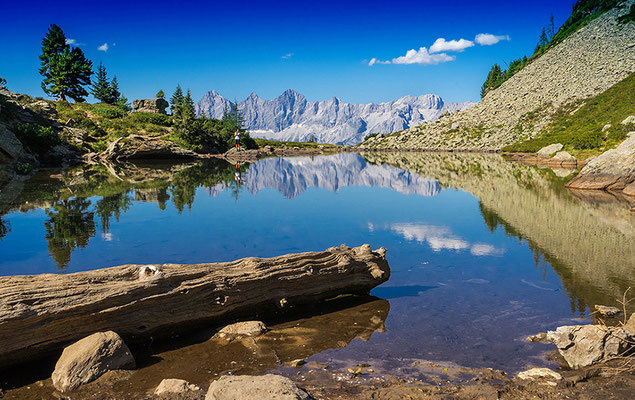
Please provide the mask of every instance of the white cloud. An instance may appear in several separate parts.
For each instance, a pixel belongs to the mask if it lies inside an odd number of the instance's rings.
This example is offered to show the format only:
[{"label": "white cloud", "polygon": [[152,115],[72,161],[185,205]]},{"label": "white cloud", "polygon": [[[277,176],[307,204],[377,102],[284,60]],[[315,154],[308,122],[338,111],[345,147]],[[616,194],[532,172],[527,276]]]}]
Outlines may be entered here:
[{"label": "white cloud", "polygon": [[71,45],[79,46],[80,45],[77,41],[76,39],[68,38],[65,41],[66,44]]},{"label": "white cloud", "polygon": [[375,64],[410,64],[433,65],[456,60],[455,57],[444,53],[434,54],[430,54],[426,47],[422,47],[418,50],[412,49],[407,51],[406,55],[395,58],[389,61],[382,61],[375,58],[371,59],[369,63],[369,67]]},{"label": "white cloud", "polygon": [[284,59],[288,59],[291,58],[294,54],[295,53],[288,53],[284,55],[280,58]]},{"label": "white cloud", "polygon": [[484,33],[479,33],[481,34],[477,34],[474,41],[480,45],[493,45],[503,40],[510,41],[510,37],[507,35],[498,35],[500,36]]},{"label": "white cloud", "polygon": [[104,43],[104,44],[98,47],[97,50],[100,51],[107,52],[109,48],[109,45],[106,43]]},{"label": "white cloud", "polygon": [[444,38],[438,38],[429,49],[429,53],[436,53],[448,51],[463,52],[467,48],[474,46],[474,42],[469,40],[463,39],[446,41]]}]

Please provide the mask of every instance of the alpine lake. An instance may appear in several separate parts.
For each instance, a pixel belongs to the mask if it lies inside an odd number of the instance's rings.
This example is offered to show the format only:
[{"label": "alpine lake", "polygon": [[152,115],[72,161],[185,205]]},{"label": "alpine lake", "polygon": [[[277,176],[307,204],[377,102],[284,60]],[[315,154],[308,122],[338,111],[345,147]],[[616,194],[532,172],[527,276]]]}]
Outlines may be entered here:
[{"label": "alpine lake", "polygon": [[[86,165],[64,170],[41,170],[27,181],[13,181],[0,191],[0,275],[62,274],[127,264],[199,263],[229,261],[245,257],[271,257],[289,253],[321,250],[343,244],[352,247],[368,243],[374,249],[385,246],[392,277],[365,297],[344,297],[263,320],[271,330],[249,343],[235,342],[224,345],[209,339],[218,327],[206,326],[170,341],[151,342],[133,349],[139,367],[110,386],[114,393],[149,392],[164,378],[179,378],[201,385],[222,374],[295,373],[289,362],[300,359],[338,371],[363,365],[374,373],[426,380],[463,380],[462,374],[431,374],[434,367],[493,368],[513,373],[529,367],[557,367],[547,355],[555,346],[525,341],[525,337],[564,325],[593,323],[595,304],[614,306],[628,288],[635,285],[635,214],[628,199],[600,191],[573,192],[564,188],[572,171],[542,169],[505,160],[501,155],[472,153],[385,153],[342,153],[328,156],[273,158],[235,165],[217,159],[180,164],[163,161],[104,165]],[[22,398],[29,390],[49,393],[53,361],[17,368],[0,379],[6,398]]]}]

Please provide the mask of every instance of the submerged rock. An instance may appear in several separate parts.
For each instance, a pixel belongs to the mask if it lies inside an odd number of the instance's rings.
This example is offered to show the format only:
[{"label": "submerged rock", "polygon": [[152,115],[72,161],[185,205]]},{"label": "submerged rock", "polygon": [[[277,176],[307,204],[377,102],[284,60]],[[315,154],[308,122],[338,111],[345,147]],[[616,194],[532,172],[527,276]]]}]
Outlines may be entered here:
[{"label": "submerged rock", "polygon": [[60,358],[57,362],[52,377],[54,387],[63,392],[72,390],[83,384],[93,381],[109,370],[135,368],[135,361],[127,346],[118,334],[111,331],[94,333],[65,348]]},{"label": "submerged rock", "polygon": [[179,394],[202,390],[199,387],[181,379],[163,379],[157,387],[155,391],[155,395],[170,394]]},{"label": "submerged rock", "polygon": [[260,335],[266,331],[267,329],[266,325],[260,321],[244,321],[228,325],[221,329],[216,335],[217,337],[227,339],[229,340],[246,337],[255,337]]},{"label": "submerged rock", "polygon": [[558,373],[550,369],[546,368],[533,368],[528,370],[518,373],[517,378],[524,380],[532,380],[530,381],[539,380],[544,380],[544,383],[554,386],[557,384],[557,381],[562,380],[562,376]]},{"label": "submerged rock", "polygon": [[557,346],[559,352],[565,359],[571,368],[576,369],[592,365],[619,356],[627,354],[633,347],[635,337],[628,331],[620,327],[608,327],[597,325],[587,325],[583,326],[563,326],[558,328],[554,331],[547,332],[547,339]]},{"label": "submerged rock", "polygon": [[559,143],[555,144],[552,144],[544,147],[540,149],[537,153],[538,156],[544,158],[549,158],[556,153],[563,149],[563,145]]},{"label": "submerged rock", "polygon": [[595,305],[595,309],[602,315],[610,317],[616,315],[620,312],[620,309],[616,307],[607,306],[599,305]]},{"label": "submerged rock", "polygon": [[311,400],[311,396],[305,391],[296,386],[290,379],[277,375],[270,374],[262,376],[223,376],[212,383],[204,400],[234,400],[238,399],[245,400]]}]

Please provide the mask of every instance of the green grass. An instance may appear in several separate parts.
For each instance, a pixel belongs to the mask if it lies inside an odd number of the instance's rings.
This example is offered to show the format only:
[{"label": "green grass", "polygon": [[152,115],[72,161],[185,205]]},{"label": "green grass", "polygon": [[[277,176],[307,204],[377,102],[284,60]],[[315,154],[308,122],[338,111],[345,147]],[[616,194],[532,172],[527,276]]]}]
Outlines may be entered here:
[{"label": "green grass", "polygon": [[[578,103],[570,104],[559,109],[553,117],[553,121],[546,127],[542,131],[537,137],[505,147],[503,151],[536,152],[541,148],[550,144],[557,143],[562,143],[567,151],[588,154],[614,147],[626,138],[628,132],[635,130],[635,126],[631,125],[627,126],[620,124],[624,119],[635,114],[635,72],[616,84],[608,90],[592,98],[586,100],[578,110],[571,114],[580,104]],[[603,127],[609,123],[612,127],[606,131],[602,132]]]},{"label": "green grass", "polygon": [[283,141],[279,141],[263,139],[256,138],[255,141],[258,147],[264,147],[269,145],[275,147],[289,147],[312,148],[319,148],[321,145],[324,148],[336,148],[339,146],[332,144],[324,144],[312,142],[303,142]]}]

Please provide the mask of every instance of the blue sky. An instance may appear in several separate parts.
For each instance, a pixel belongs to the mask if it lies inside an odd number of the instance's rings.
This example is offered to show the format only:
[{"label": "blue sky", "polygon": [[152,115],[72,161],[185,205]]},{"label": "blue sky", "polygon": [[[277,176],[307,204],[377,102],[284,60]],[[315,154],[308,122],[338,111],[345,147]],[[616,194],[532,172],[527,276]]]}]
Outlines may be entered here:
[{"label": "blue sky", "polygon": [[[51,23],[59,24],[69,39],[74,39],[96,66],[102,61],[110,74],[116,74],[123,92],[129,99],[152,97],[160,88],[170,95],[177,83],[191,90],[196,101],[213,88],[227,98],[242,100],[252,92],[267,100],[292,87],[312,101],[336,96],[347,102],[379,102],[392,100],[405,95],[437,93],[447,101],[478,100],[480,87],[492,63],[502,64],[532,53],[542,28],[553,14],[558,27],[570,14],[573,0],[520,2],[500,1],[353,1],[199,2],[186,1],[172,1],[76,2],[56,1],[4,2],[0,45],[0,75],[6,79],[11,90],[43,97],[38,70],[41,40]],[[490,45],[481,45],[475,42],[476,35],[484,33],[499,36],[500,42]],[[436,46],[437,53],[431,53],[431,47],[438,38],[446,39],[445,46]],[[474,44],[460,52],[442,49],[470,46],[467,40]],[[402,59],[411,48],[416,52]],[[106,43],[107,51],[97,49]],[[425,63],[402,64],[414,61]]]}]

